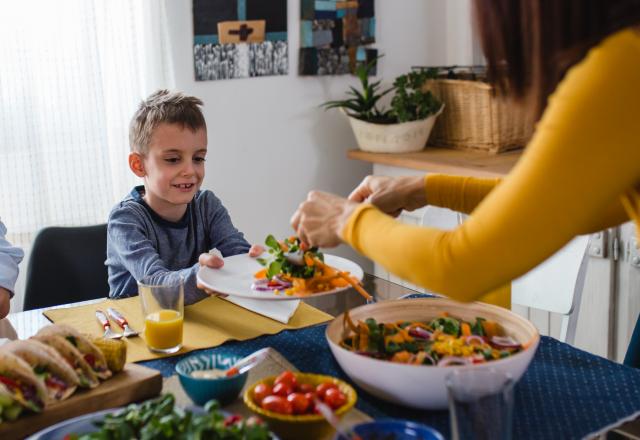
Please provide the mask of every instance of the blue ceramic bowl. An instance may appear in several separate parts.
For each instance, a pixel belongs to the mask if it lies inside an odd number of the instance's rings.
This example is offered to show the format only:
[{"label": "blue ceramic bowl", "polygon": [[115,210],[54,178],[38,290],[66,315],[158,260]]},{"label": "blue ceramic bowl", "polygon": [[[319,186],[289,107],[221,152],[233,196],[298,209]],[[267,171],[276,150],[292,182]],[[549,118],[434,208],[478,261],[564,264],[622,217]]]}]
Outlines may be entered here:
[{"label": "blue ceramic bowl", "polygon": [[216,399],[223,405],[231,402],[237,398],[245,384],[248,376],[248,372],[239,375],[209,379],[192,377],[191,373],[196,370],[204,370],[215,369],[226,370],[242,358],[234,355],[227,355],[223,353],[217,353],[215,354],[195,354],[179,361],[176,365],[175,370],[179,377],[180,382],[187,395],[191,398],[194,403],[201,406],[210,400]]},{"label": "blue ceramic bowl", "polygon": [[[358,424],[353,427],[353,431],[364,440],[388,439],[399,440],[444,440],[444,437],[436,430],[425,425],[403,420],[393,420],[379,420]],[[337,435],[334,440],[346,440],[343,436]]]}]

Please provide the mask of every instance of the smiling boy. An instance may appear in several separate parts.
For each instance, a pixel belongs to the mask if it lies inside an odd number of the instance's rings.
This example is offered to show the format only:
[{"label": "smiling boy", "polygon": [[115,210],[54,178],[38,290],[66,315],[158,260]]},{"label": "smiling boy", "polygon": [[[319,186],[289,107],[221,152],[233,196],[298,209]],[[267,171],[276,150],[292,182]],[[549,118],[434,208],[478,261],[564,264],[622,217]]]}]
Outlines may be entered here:
[{"label": "smiling boy", "polygon": [[[137,281],[148,275],[156,275],[161,282],[162,275],[179,271],[184,279],[185,304],[191,304],[206,297],[206,293],[196,287],[196,278],[199,256],[216,247],[224,257],[250,252],[250,245],[232,223],[229,214],[218,198],[209,190],[199,191],[204,178],[207,149],[207,127],[200,107],[203,103],[200,99],[177,92],[159,90],[142,102],[131,121],[129,136],[131,151],[128,162],[133,173],[143,179],[144,185],[135,187],[110,213],[108,224],[106,264],[109,272],[110,298],[132,297],[138,293]],[[220,268],[222,261],[213,257],[204,257],[204,264]],[[259,254],[262,248],[256,247],[249,254]]]}]

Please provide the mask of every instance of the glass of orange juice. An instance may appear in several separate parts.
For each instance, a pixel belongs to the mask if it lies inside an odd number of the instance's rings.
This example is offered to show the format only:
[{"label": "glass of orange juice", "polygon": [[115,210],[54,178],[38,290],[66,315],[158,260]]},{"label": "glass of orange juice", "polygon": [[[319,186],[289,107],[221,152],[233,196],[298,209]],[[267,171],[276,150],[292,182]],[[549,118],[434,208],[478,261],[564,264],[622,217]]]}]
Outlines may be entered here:
[{"label": "glass of orange juice", "polygon": [[139,294],[145,319],[144,338],[148,348],[153,352],[164,353],[174,353],[180,350],[182,346],[183,332],[184,300],[184,284],[182,276],[177,273],[164,273],[156,275],[147,276],[138,282]]}]

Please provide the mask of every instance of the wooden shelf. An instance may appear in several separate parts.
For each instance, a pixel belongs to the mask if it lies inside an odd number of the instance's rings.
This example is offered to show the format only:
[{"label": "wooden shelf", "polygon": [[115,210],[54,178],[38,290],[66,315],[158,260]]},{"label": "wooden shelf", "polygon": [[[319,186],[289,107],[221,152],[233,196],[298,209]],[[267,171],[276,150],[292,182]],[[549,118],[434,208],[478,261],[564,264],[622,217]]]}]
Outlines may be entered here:
[{"label": "wooden shelf", "polygon": [[372,153],[359,150],[348,150],[348,158],[378,164],[420,170],[433,173],[440,173],[472,176],[477,177],[501,177],[509,173],[522,154],[522,150],[520,150],[493,155],[487,153],[472,151],[465,151],[442,148],[436,148],[431,146],[419,152],[411,153]]}]

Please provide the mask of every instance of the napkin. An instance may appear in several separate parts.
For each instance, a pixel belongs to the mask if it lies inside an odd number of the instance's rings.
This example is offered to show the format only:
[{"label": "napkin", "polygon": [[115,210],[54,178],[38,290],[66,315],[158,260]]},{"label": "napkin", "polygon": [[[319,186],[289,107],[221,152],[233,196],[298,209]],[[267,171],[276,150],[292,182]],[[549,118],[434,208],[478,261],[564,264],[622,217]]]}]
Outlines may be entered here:
[{"label": "napkin", "polygon": [[225,297],[224,299],[234,304],[254,312],[282,323],[287,324],[297,309],[301,300],[273,301],[257,300],[239,297]]},{"label": "napkin", "polygon": [[[275,301],[255,300],[255,299],[233,296],[235,297],[228,296],[230,297],[224,297],[225,300],[244,308],[282,323],[287,324],[299,306],[300,300]],[[221,252],[218,249],[214,248],[207,252],[212,255],[216,255],[220,258],[224,258]]]}]

